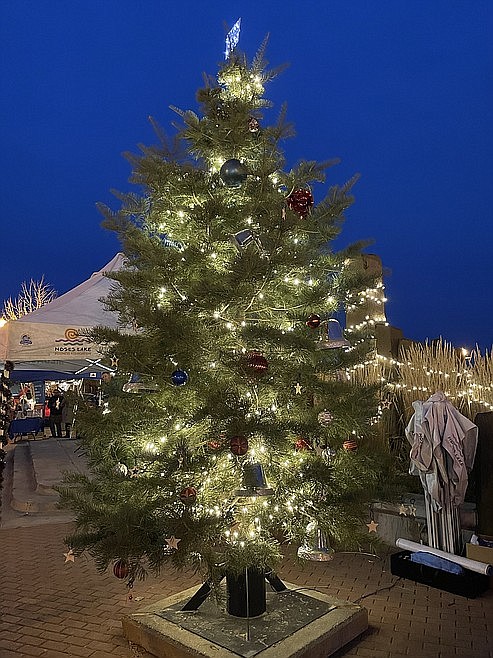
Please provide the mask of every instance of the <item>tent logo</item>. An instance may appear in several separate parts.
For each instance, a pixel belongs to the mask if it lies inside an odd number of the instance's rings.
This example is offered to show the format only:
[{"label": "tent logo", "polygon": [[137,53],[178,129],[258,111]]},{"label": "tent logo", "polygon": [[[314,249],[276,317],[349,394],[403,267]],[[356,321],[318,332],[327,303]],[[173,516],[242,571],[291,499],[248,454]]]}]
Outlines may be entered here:
[{"label": "tent logo", "polygon": [[55,352],[91,352],[91,347],[76,347],[78,346],[82,346],[86,343],[90,343],[92,342],[90,338],[80,335],[78,330],[74,328],[67,328],[64,333],[64,338],[55,339],[55,343],[61,343],[63,344],[54,348]]},{"label": "tent logo", "polygon": [[69,343],[73,344],[77,344],[81,345],[88,342],[91,342],[89,338],[80,336],[79,331],[74,328],[67,328],[64,333],[64,339],[56,339],[55,342]]},{"label": "tent logo", "polygon": [[29,335],[25,334],[23,334],[19,342],[20,345],[32,345],[32,341]]}]

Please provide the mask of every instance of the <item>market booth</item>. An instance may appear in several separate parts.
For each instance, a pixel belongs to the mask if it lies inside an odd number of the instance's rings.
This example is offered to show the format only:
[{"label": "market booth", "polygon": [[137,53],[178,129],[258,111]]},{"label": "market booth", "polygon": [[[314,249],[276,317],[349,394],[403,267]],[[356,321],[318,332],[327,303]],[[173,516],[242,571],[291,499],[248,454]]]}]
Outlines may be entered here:
[{"label": "market booth", "polygon": [[29,362],[20,363],[10,374],[10,380],[14,386],[12,391],[16,405],[16,414],[9,427],[9,436],[12,440],[15,436],[32,434],[35,436],[43,431],[47,417],[45,403],[47,390],[56,387],[64,391],[71,390],[81,399],[90,396],[96,399],[100,391],[100,383],[105,374],[112,375],[115,369],[100,363],[100,359],[96,360],[87,359],[78,361]]},{"label": "market booth", "polygon": [[81,395],[97,391],[103,374],[112,373],[114,369],[101,363],[103,355],[100,346],[84,335],[84,331],[97,326],[120,327],[117,314],[107,310],[102,301],[116,284],[104,274],[124,267],[124,255],[118,252],[109,263],[82,283],[44,306],[16,320],[6,322],[0,329],[0,361],[11,360],[16,367],[10,374],[10,380],[17,385],[13,393],[17,403],[22,404],[20,409],[16,409],[15,418],[11,423],[10,435],[40,432],[44,422],[45,392],[51,387],[58,385],[62,388],[74,387]]}]

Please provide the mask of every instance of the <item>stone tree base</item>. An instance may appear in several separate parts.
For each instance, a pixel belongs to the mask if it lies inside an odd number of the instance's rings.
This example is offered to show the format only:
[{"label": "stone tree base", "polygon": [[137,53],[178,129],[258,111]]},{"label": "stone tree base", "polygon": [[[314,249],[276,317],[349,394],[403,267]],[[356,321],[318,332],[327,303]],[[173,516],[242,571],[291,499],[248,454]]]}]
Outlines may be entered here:
[{"label": "stone tree base", "polygon": [[368,614],[366,608],[333,597],[286,583],[288,589],[278,592],[267,592],[267,611],[259,617],[243,619],[229,615],[210,596],[196,611],[185,611],[180,610],[197,591],[197,587],[188,589],[145,608],[134,614],[124,617],[122,621],[124,636],[131,642],[137,644],[158,658],[309,658],[326,658],[368,629]]}]

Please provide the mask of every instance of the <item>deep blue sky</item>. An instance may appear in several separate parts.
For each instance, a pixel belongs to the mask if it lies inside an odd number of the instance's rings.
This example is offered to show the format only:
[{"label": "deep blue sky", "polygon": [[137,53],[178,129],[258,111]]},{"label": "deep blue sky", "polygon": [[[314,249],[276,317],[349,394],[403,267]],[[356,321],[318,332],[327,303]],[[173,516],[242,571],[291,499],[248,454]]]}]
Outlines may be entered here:
[{"label": "deep blue sky", "polygon": [[[441,336],[458,346],[490,348],[493,343],[492,206],[493,154],[493,3],[489,0],[327,0],[323,2],[270,2],[131,0],[3,0],[0,11],[1,182],[1,256],[0,301],[18,294],[22,281],[44,277],[61,295],[110,260],[119,247],[113,234],[102,229],[96,201],[119,207],[109,189],[127,190],[130,168],[121,153],[156,141],[147,117],[152,114],[169,132],[176,117],[168,105],[197,110],[195,92],[202,84],[202,73],[215,74],[224,52],[224,26],[242,18],[240,48],[252,57],[266,34],[271,33],[266,57],[273,67],[288,62],[291,66],[266,88],[277,111],[286,100],[289,120],[295,124],[297,136],[284,144],[289,165],[303,158],[321,160],[339,157],[343,163],[330,170],[327,185],[343,183],[358,171],[362,176],[355,189],[356,203],[348,213],[340,244],[368,238],[390,273],[385,278],[388,321],[414,340]],[[326,187],[318,186],[315,191],[319,198]]]}]

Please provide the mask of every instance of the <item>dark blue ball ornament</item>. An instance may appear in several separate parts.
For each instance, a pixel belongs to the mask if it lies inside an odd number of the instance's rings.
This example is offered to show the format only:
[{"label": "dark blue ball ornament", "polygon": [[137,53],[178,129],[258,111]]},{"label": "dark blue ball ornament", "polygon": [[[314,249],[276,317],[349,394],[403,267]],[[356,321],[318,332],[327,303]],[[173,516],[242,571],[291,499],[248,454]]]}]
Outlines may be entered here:
[{"label": "dark blue ball ornament", "polygon": [[177,369],[172,373],[171,378],[174,385],[179,386],[183,385],[187,383],[189,377],[187,373],[183,370]]},{"label": "dark blue ball ornament", "polygon": [[220,170],[220,178],[228,188],[239,188],[247,178],[247,170],[244,164],[243,164],[237,159],[230,159],[223,164]]}]

